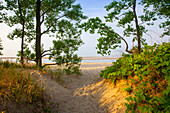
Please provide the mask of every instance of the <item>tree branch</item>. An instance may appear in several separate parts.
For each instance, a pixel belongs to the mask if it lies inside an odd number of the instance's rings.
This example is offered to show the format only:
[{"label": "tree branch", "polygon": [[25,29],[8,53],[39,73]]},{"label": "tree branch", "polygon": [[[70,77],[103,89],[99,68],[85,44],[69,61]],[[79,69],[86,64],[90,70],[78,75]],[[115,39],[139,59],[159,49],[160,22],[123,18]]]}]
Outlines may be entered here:
[{"label": "tree branch", "polygon": [[[43,23],[45,19],[44,20],[44,15],[42,15],[42,21],[39,23],[42,24]],[[44,12],[44,14],[45,14],[45,13]]]},{"label": "tree branch", "polygon": [[60,19],[68,15],[69,14],[63,14],[65,15],[61,16],[54,21],[48,28],[46,28],[48,29],[41,33],[41,35],[42,35],[50,31],[51,27]]},{"label": "tree branch", "polygon": [[114,31],[110,31],[108,28],[104,27],[101,28],[104,29],[110,32],[113,32],[114,33],[124,41],[126,45],[126,47],[125,51],[129,53],[133,53],[132,52],[128,50],[128,44],[126,40],[124,38]]},{"label": "tree branch", "polygon": [[48,53],[41,56],[42,57],[49,55],[53,55],[55,54]]},{"label": "tree branch", "polygon": [[51,7],[45,11],[42,9],[43,10],[43,14],[40,16],[44,16],[46,13],[48,16],[47,12],[53,7]]},{"label": "tree branch", "polygon": [[42,55],[47,52],[54,50],[56,49],[48,49],[50,50],[46,50],[42,52]]}]

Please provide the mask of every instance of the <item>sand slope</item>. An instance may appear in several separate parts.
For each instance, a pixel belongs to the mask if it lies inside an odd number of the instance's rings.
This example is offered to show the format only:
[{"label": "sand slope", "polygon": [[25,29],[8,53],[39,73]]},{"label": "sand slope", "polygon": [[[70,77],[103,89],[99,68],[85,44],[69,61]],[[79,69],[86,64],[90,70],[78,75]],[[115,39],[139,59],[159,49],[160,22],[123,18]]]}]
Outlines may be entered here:
[{"label": "sand slope", "polygon": [[76,75],[63,75],[61,79],[64,83],[61,85],[57,83],[57,82],[53,80],[47,75],[41,73],[37,71],[32,72],[32,75],[37,77],[38,80],[39,78],[39,83],[43,84],[45,89],[45,93],[50,97],[50,101],[54,103],[54,107],[56,107],[51,111],[54,113],[58,110],[58,113],[123,113],[125,112],[125,108],[122,104],[126,101],[125,99],[128,95],[120,89],[122,89],[121,85],[122,86],[124,84],[120,83],[120,87],[116,87],[112,84],[109,83],[102,79],[99,75],[101,70],[103,70],[105,66],[109,66],[112,64],[110,63],[84,63],[81,67],[82,71],[82,75],[77,77]]}]

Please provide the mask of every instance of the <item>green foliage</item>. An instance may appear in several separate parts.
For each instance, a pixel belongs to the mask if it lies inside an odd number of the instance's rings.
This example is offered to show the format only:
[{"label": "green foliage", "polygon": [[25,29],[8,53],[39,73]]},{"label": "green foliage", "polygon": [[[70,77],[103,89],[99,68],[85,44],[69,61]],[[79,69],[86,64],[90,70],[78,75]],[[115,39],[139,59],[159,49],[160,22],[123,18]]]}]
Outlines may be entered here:
[{"label": "green foliage", "polygon": [[32,0],[22,1],[24,0],[5,0],[4,3],[5,5],[2,6],[3,12],[2,11],[3,16],[2,16],[4,21],[7,25],[11,27],[15,25],[20,25],[20,27],[15,28],[12,33],[9,33],[7,37],[12,40],[14,40],[14,38],[21,38],[21,50],[20,54],[21,58],[21,64],[24,65],[23,57],[24,55],[23,51],[24,47],[24,42],[26,41],[31,42],[35,37],[34,38],[35,34],[34,29],[34,23],[33,25],[35,15],[33,10],[32,7]]},{"label": "green foliage", "polygon": [[67,69],[65,69],[66,73],[69,74],[73,73],[78,74],[80,74],[80,69],[79,71],[80,64],[79,64],[81,61],[83,59],[76,54],[73,53],[78,50],[79,46],[82,44],[82,40],[77,38],[78,37],[72,37],[74,38],[66,39],[68,38],[64,38],[62,39],[57,41],[53,41],[54,47],[51,52],[52,53],[49,58],[51,60],[55,62],[56,62],[57,65],[65,65]]},{"label": "green foliage", "polygon": [[128,87],[121,90],[126,91],[130,93],[131,91],[132,93],[132,89],[129,85]]},{"label": "green foliage", "polygon": [[[80,39],[81,29],[77,28],[80,23],[82,19],[86,19],[87,17],[83,15],[82,9],[80,5],[81,4],[74,4],[75,2],[75,0],[55,0],[51,1],[45,0],[41,2],[36,2],[40,4],[38,6],[37,4],[37,9],[40,8],[40,10],[36,10],[36,13],[39,15],[36,15],[36,22],[42,24],[37,24],[37,26],[35,27],[40,28],[43,24],[45,27],[45,29],[41,32],[37,30],[36,31],[37,34],[42,34],[40,35],[36,35],[37,40],[36,41],[36,57],[40,55],[40,53],[42,57],[40,58],[36,58],[37,63],[39,61],[41,60],[38,60],[47,55],[49,55],[50,57],[54,56],[56,58],[54,59],[59,59],[59,61],[55,60],[57,64],[60,62],[61,58],[59,55],[58,57],[56,51],[57,45],[56,47],[55,42],[62,41],[71,41],[71,44],[74,39],[74,44],[79,43]],[[40,50],[40,46],[38,42],[40,42],[41,38],[41,36],[44,34],[49,34],[52,36],[56,36],[56,41],[53,41],[54,47],[50,48],[50,49],[45,51],[41,54],[39,50]],[[73,49],[78,45],[70,45],[67,47],[71,47],[69,49],[73,48]],[[41,62],[38,64],[41,65]],[[63,50],[58,50],[61,51]],[[39,14],[40,12],[40,16]]]},{"label": "green foliage", "polygon": [[[25,22],[26,28],[31,30],[34,27],[32,23],[35,16],[35,12],[34,14],[32,7],[33,8],[32,0],[26,0],[28,1],[22,0],[4,0],[4,5],[0,6],[2,7],[2,11],[1,13],[3,17],[4,22],[9,26],[11,27],[15,25],[16,24],[21,24],[22,26],[23,22],[24,20]],[[13,15],[9,13],[10,10],[13,14]]]},{"label": "green foliage", "polygon": [[[12,40],[15,38],[23,38],[22,36],[24,33],[25,40],[29,42],[35,38],[34,23],[33,25],[35,14],[32,8],[33,7],[32,0],[22,1],[24,0],[5,0],[5,2],[3,2],[7,5],[3,5],[2,8],[2,18],[7,25],[11,27],[15,25],[19,25],[19,24],[23,27],[18,27],[15,29],[14,29],[12,33],[9,33],[8,38]],[[10,12],[11,10],[12,14],[8,12]]]},{"label": "green foliage", "polygon": [[[67,63],[69,61],[65,61],[65,58],[69,58],[68,59],[71,64],[70,55],[74,59],[74,63],[78,61],[81,61],[80,58],[76,58],[76,55],[72,55],[73,51],[77,51],[79,46],[82,44],[82,40],[80,38],[81,33],[81,29],[77,27],[80,23],[82,19],[86,19],[87,17],[83,15],[82,9],[80,5],[81,4],[75,4],[75,0],[54,0],[50,1],[46,0],[41,1],[40,0],[34,1],[36,0],[26,0],[28,1],[20,0],[5,0],[6,4],[2,7],[2,13],[3,19],[9,26],[13,26],[17,24],[21,24],[22,25],[22,29],[18,28],[7,36],[11,39],[22,37],[22,41],[31,42],[31,40],[35,39],[35,33],[36,35],[36,43],[34,48],[35,52],[36,53],[31,53],[31,50],[26,46],[28,45],[22,43],[22,50],[25,50],[23,54],[23,56],[21,51],[17,54],[25,57],[25,58],[30,60],[35,60],[39,65],[41,68],[41,59],[46,56],[50,56],[49,60],[51,57],[55,57],[56,64],[61,64],[60,54],[64,53],[67,55],[62,57],[64,61],[63,63]],[[56,40],[54,42],[54,47],[52,47],[48,50],[43,50],[42,52],[42,45],[40,42],[41,38],[44,34],[48,34],[50,36],[56,36]],[[55,44],[55,42],[59,44],[60,42],[57,41],[62,41],[67,44],[68,48],[64,47],[64,49],[60,48],[58,48]],[[41,29],[43,25],[43,30],[35,30],[35,16],[36,18],[36,23],[38,22],[40,24],[36,24],[36,27]],[[11,16],[10,14],[6,15],[5,13],[10,13],[7,11],[11,11],[15,14]],[[58,53],[56,49],[61,49],[62,52]],[[76,70],[78,70],[72,66],[69,68]],[[40,1],[40,2],[39,6],[37,1]],[[70,44],[68,44],[68,41],[70,41]],[[72,52],[67,52],[68,50]],[[24,34],[25,38],[23,38]],[[37,56],[36,61],[35,59]],[[40,8],[39,10],[37,9]],[[59,61],[56,60],[58,59]]]},{"label": "green foliage", "polygon": [[[35,54],[33,58],[31,58],[32,54],[31,55],[31,50],[29,49],[27,44],[24,44],[23,50],[24,50],[23,56],[24,54],[24,61],[25,59],[27,64],[29,62],[27,61],[35,58]],[[21,55],[21,51],[18,51],[17,57],[18,56],[19,58]],[[20,58],[19,59],[18,57],[17,62],[21,62]]]},{"label": "green foliage", "polygon": [[126,99],[130,102],[128,102],[124,104],[128,107],[127,108],[126,112],[130,112],[128,111],[134,112],[138,110],[142,111],[143,113],[147,112],[150,113],[167,112],[170,110],[169,105],[170,107],[170,97],[169,99],[170,93],[170,43],[164,43],[161,45],[147,46],[146,45],[141,54],[127,55],[119,59],[115,62],[114,61],[113,66],[109,67],[106,67],[106,70],[102,71],[103,72],[99,75],[107,79],[112,81],[116,84],[118,80],[125,79],[130,83],[128,87],[122,90],[124,90],[128,92],[135,92],[134,96],[131,96]]},{"label": "green foliage", "polygon": [[[49,50],[46,50],[42,52],[42,57],[48,55],[49,55],[49,60],[51,60],[57,64],[58,65],[65,65],[67,69],[65,69],[66,73],[69,74],[73,73],[77,74],[81,73],[79,71],[80,64],[79,63],[81,62],[82,58],[78,57],[78,55],[74,53],[79,50],[77,49],[83,44],[82,40],[80,36],[82,32],[81,31],[77,24],[79,23],[80,19],[80,18],[84,18],[86,17],[81,17],[77,11],[77,16],[80,16],[79,19],[75,17],[72,15],[72,17],[67,17],[70,18],[75,18],[76,24],[73,23],[68,20],[64,19],[62,19],[59,21],[58,22],[58,26],[57,24],[58,30],[56,36],[56,40],[53,40],[53,47],[49,48]],[[80,10],[80,6],[78,4],[77,6],[73,6],[73,9],[76,11]],[[72,10],[70,10],[69,13],[73,13],[75,15],[76,15],[74,11]],[[75,8],[77,9],[74,9]]]},{"label": "green foliage", "polygon": [[[28,46],[28,44],[24,43],[23,50],[24,50],[23,53],[24,59],[26,64],[27,63],[29,62],[27,61],[35,61],[36,57],[35,50],[36,52],[35,48],[35,44],[30,47],[33,49],[33,53]],[[41,52],[45,51],[44,50],[44,45],[42,44],[41,48]],[[21,51],[18,51],[17,56],[19,56],[17,57],[21,56]],[[21,60],[19,57],[17,60],[17,62],[21,62]]]}]

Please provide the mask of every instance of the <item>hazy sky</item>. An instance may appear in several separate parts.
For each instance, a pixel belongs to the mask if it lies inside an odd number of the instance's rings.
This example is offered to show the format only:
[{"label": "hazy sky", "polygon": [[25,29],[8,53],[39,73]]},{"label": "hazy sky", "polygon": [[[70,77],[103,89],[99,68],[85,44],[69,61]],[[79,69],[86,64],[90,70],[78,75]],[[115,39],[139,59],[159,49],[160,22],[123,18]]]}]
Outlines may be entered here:
[{"label": "hazy sky", "polygon": [[[103,15],[104,17],[107,13],[104,8],[104,6],[109,4],[109,3],[114,0],[77,0],[76,3],[80,3],[83,9],[84,14],[90,18],[95,17],[99,17],[103,19]],[[7,37],[8,33],[12,32],[13,28],[8,27],[8,26],[3,23],[1,23],[0,26],[0,38],[2,39],[2,43],[4,48],[4,50],[2,51],[4,55],[2,56],[16,56],[18,50],[20,50],[20,45],[21,39],[19,39],[9,40]],[[102,56],[97,54],[96,46],[97,44],[97,38],[100,36],[97,34],[90,34],[87,32],[83,32],[82,36],[82,40],[83,40],[85,44],[81,46],[78,52],[79,55],[82,56]],[[168,41],[168,39],[160,39],[158,38],[161,33],[161,30],[159,30],[158,26],[156,27],[152,27],[148,28],[149,30],[149,34],[153,37],[151,38],[146,35],[144,36],[148,37],[147,40],[150,44],[154,44],[152,43],[157,42],[159,43],[163,41]],[[44,43],[45,50],[46,49],[48,49],[51,45],[52,47],[52,40],[56,38],[47,37],[49,36],[47,35],[46,35],[42,37],[42,43]],[[115,57],[120,55],[123,50],[124,52],[124,43],[122,43],[122,48],[117,49],[112,52],[111,56]],[[117,23],[112,23],[111,26],[115,27],[115,29],[115,31],[121,34],[122,33],[122,29],[120,28],[116,28],[115,26],[116,24]],[[138,8],[137,12],[140,13],[142,9],[140,8],[142,7],[136,7]],[[132,40],[127,39],[127,41],[131,44],[129,45],[133,45],[131,41]],[[18,27],[17,25],[16,27]]]}]

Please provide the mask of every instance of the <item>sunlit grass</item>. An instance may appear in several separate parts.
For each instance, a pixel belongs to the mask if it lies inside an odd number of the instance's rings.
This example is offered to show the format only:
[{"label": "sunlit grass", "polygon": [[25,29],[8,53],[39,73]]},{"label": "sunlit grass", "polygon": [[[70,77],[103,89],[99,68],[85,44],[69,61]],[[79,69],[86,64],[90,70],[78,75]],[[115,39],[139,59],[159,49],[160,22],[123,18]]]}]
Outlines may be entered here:
[{"label": "sunlit grass", "polygon": [[11,102],[15,102],[19,104],[23,103],[30,104],[31,104],[40,100],[43,99],[44,92],[43,87],[39,87],[35,81],[33,81],[33,77],[29,74],[29,72],[22,68],[18,68],[20,67],[20,65],[13,63],[5,62],[1,62],[2,65],[0,65],[0,105],[5,109],[7,103]]}]

